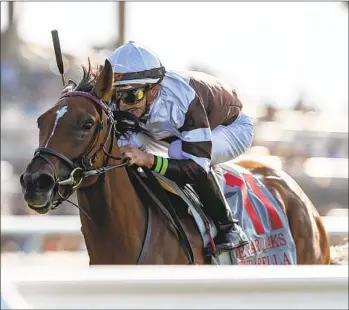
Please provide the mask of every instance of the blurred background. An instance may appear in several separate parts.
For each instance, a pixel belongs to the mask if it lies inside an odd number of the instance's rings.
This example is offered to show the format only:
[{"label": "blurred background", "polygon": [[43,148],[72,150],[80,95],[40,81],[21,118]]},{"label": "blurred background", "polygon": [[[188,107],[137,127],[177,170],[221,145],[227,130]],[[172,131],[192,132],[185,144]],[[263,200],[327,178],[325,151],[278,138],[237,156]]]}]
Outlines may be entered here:
[{"label": "blurred background", "polygon": [[[88,56],[94,64],[103,63],[105,58],[117,47],[130,39],[147,46],[157,54],[167,69],[176,70],[198,70],[212,74],[226,81],[235,87],[244,105],[244,110],[254,117],[256,125],[254,143],[248,154],[268,161],[280,167],[293,176],[313,202],[321,215],[334,215],[347,216],[348,204],[348,2],[238,3],[201,3],[175,2],[171,3],[139,2],[63,2],[1,2],[1,218],[11,216],[26,219],[28,215],[34,215],[25,204],[20,191],[19,176],[31,158],[38,142],[37,117],[56,102],[61,90],[61,79],[57,70],[51,36],[51,29],[58,29],[65,63],[66,78],[81,79],[81,64],[86,65]],[[2,230],[1,241],[1,253],[18,252],[85,251],[81,234],[16,234],[16,228],[24,228],[20,221],[8,222],[8,234]],[[56,218],[77,215],[79,211],[70,204],[64,204],[57,210],[41,217]]]}]

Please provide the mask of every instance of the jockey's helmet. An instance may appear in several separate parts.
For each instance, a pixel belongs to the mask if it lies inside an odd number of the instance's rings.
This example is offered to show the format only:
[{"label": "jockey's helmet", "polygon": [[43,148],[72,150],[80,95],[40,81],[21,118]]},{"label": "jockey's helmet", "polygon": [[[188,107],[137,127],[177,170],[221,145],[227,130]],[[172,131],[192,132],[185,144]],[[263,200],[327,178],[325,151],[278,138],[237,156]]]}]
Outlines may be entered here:
[{"label": "jockey's helmet", "polygon": [[114,77],[113,86],[117,88],[132,84],[157,84],[161,82],[166,72],[157,56],[145,47],[138,44],[133,41],[130,41],[125,44],[117,48],[108,58],[108,59],[113,67]]}]

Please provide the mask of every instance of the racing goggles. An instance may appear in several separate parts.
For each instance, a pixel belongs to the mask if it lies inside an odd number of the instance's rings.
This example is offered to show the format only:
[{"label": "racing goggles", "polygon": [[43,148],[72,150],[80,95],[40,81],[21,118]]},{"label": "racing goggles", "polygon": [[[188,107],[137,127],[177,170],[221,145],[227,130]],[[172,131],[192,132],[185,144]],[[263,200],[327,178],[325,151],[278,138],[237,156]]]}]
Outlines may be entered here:
[{"label": "racing goggles", "polygon": [[128,89],[124,90],[117,91],[118,97],[118,99],[124,101],[122,102],[128,105],[134,105],[138,103],[144,98],[147,91],[148,91],[148,87],[144,87],[142,88],[132,89],[126,90]]}]

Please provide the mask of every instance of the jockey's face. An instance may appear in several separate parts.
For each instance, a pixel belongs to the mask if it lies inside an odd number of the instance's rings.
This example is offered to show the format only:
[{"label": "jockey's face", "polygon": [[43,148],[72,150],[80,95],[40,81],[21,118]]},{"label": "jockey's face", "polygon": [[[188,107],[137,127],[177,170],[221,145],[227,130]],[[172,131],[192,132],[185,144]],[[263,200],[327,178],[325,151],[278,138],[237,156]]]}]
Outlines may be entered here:
[{"label": "jockey's face", "polygon": [[[124,91],[119,92],[126,95],[121,96],[120,103],[120,109],[123,111],[127,111],[133,114],[138,117],[142,115],[146,109],[147,105],[152,103],[157,96],[159,90],[158,85],[150,90],[146,90],[148,85],[140,84],[132,84],[131,87]],[[129,102],[129,98],[136,98],[135,94],[137,94],[137,90],[143,90],[144,94],[143,98],[139,100],[135,100],[134,102]],[[125,94],[125,93],[129,92],[130,95]]]}]

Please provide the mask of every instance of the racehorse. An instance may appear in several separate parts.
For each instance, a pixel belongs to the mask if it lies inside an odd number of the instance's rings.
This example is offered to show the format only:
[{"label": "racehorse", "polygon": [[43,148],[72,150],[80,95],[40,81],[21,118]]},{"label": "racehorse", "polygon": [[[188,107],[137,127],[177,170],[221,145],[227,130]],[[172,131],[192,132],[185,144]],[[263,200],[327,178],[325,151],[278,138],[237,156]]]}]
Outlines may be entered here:
[{"label": "racehorse", "polygon": [[[38,118],[39,136],[39,147],[35,152],[33,158],[20,178],[24,198],[29,207],[39,213],[46,213],[63,201],[68,199],[76,190],[82,230],[91,264],[188,264],[188,254],[183,245],[187,242],[191,246],[193,257],[191,263],[198,264],[208,264],[212,263],[203,253],[203,242],[193,220],[187,213],[178,221],[173,220],[173,215],[159,206],[158,196],[151,193],[151,187],[141,187],[147,183],[146,178],[142,179],[121,155],[117,142],[118,137],[128,131],[143,131],[122,118],[123,114],[112,109],[110,105],[112,93],[113,71],[108,59],[97,76],[93,75],[90,69],[83,68],[84,75],[78,85],[70,79],[57,103]],[[286,215],[296,248],[297,264],[330,264],[330,249],[328,237],[320,216],[311,201],[291,177],[282,171],[278,171],[255,161],[241,159],[237,164],[251,171],[253,175],[259,175],[260,179],[277,201]]]}]

